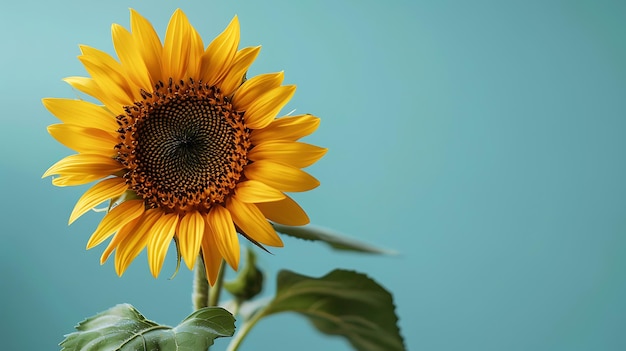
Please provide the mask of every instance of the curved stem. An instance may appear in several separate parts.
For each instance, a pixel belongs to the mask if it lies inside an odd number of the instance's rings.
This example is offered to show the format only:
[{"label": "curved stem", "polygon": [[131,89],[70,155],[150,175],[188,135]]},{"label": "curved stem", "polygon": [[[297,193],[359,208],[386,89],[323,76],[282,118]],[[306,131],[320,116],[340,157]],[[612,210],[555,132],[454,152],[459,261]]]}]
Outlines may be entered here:
[{"label": "curved stem", "polygon": [[256,313],[248,320],[244,322],[238,332],[234,336],[230,343],[229,343],[228,347],[226,351],[237,351],[240,345],[249,332],[254,326],[264,315],[264,310],[261,310]]},{"label": "curved stem", "polygon": [[224,260],[222,260],[220,264],[220,268],[219,269],[217,278],[214,286],[209,289],[208,307],[212,307],[218,305],[223,283],[225,271],[226,269]]}]

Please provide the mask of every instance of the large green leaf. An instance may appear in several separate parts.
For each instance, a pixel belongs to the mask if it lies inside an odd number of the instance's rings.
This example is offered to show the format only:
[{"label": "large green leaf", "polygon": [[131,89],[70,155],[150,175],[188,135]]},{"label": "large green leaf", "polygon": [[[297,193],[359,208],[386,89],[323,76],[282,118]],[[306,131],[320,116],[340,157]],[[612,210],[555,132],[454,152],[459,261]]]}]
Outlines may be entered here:
[{"label": "large green leaf", "polygon": [[362,253],[383,254],[387,254],[391,255],[396,254],[396,252],[379,248],[373,246],[341,235],[329,229],[311,225],[303,226],[290,226],[274,223],[272,224],[277,232],[305,240],[320,241],[325,242],[333,248],[339,250],[357,251]]},{"label": "large green leaf", "polygon": [[75,327],[78,331],[67,335],[65,340],[60,344],[62,351],[111,351],[115,350],[126,351],[170,350],[185,351],[206,351],[217,337],[233,336],[234,330],[234,317],[227,311],[221,308],[204,308],[196,311],[189,316],[176,327],[163,326],[148,320],[129,304],[120,304],[85,320]]},{"label": "large green leaf", "polygon": [[397,318],[391,294],[373,280],[363,274],[351,271],[341,270],[335,270],[321,278],[313,278],[284,270],[279,273],[277,280],[277,292],[273,301],[259,312],[264,316],[282,312],[296,312],[308,318],[318,330],[324,333],[343,336],[349,341],[356,350],[365,351],[400,351],[405,350],[404,342],[397,324]]}]

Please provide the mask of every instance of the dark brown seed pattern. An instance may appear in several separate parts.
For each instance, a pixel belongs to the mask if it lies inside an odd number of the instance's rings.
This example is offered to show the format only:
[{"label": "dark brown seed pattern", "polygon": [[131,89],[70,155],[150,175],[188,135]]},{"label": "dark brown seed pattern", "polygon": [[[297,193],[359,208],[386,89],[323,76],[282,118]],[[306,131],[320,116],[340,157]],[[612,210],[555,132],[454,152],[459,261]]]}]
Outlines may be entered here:
[{"label": "dark brown seed pattern", "polygon": [[119,128],[119,143],[116,147],[118,153],[117,158],[125,167],[124,178],[134,192],[146,201],[147,207],[182,213],[196,209],[205,213],[215,204],[223,204],[239,182],[243,180],[243,168],[248,164],[247,153],[251,146],[249,139],[250,130],[245,126],[243,113],[235,111],[228,98],[222,96],[218,88],[190,80],[183,82],[157,85],[152,93],[142,92],[143,100],[125,108],[126,114],[117,117]]}]

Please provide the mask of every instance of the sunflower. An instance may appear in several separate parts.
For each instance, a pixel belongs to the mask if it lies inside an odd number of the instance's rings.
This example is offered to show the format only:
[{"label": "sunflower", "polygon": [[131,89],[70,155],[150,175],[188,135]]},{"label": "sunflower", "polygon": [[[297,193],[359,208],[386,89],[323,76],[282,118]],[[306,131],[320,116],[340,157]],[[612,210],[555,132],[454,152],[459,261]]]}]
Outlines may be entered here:
[{"label": "sunflower", "polygon": [[295,92],[295,85],[283,85],[283,72],[264,74],[246,80],[246,73],[260,51],[260,46],[238,49],[240,34],[238,18],[234,17],[226,29],[205,48],[202,39],[181,10],[176,10],[170,19],[163,44],[148,20],[131,8],[131,32],[116,23],[112,27],[112,39],[118,60],[98,49],[82,45],[80,59],[90,77],[70,77],[65,79],[72,87],[100,101],[101,105],[82,100],[53,98],[42,99],[45,107],[63,123],[49,126],[48,131],[59,142],[78,153],[62,159],[47,170],[43,177],[56,175],[51,182],[57,186],[76,186],[98,181],[80,197],[69,218],[70,224],[89,210],[106,201],[110,201],[109,210],[87,242],[87,250],[112,237],[101,257],[102,265],[115,250],[115,270],[120,277],[143,249],[147,248],[148,263],[153,276],[159,276],[170,242],[174,239],[178,252],[191,270],[198,256],[202,257],[210,284],[214,283],[223,259],[236,271],[240,260],[239,234],[257,245],[281,247],[283,243],[268,220],[288,225],[305,225],[310,219],[297,203],[284,193],[308,191],[318,186],[320,182],[301,169],[314,163],[325,154],[326,149],[296,141],[318,129],[319,119],[311,115],[276,117]]}]

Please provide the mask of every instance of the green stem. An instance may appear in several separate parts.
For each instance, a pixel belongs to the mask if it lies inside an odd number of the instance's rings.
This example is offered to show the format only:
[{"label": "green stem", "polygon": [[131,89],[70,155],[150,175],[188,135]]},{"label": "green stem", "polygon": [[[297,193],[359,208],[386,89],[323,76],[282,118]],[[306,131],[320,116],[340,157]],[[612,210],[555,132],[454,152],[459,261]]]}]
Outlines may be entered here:
[{"label": "green stem", "polygon": [[211,287],[209,291],[208,306],[211,307],[218,305],[223,283],[225,271],[225,263],[223,259],[221,262],[216,281],[213,287]]},{"label": "green stem", "polygon": [[[222,260],[219,267],[218,276],[215,283],[213,287],[210,287],[206,278],[206,272],[203,263],[202,268],[197,270],[203,272],[204,281],[206,285],[207,294],[203,295],[203,299],[202,303],[205,305],[202,307],[212,307],[216,306],[219,302],[219,298],[222,288],[224,276],[225,268],[225,264],[224,260]],[[208,298],[206,297],[208,293]]]},{"label": "green stem", "polygon": [[242,301],[238,298],[233,299],[234,305],[232,313],[233,316],[237,316],[239,313],[239,312],[241,305]]},{"label": "green stem", "polygon": [[238,331],[230,342],[226,351],[237,351],[242,342],[249,332],[255,325],[264,315],[264,310],[261,310],[256,313],[248,320],[243,323]]},{"label": "green stem", "polygon": [[194,278],[193,287],[192,300],[194,308],[196,311],[207,306],[209,291],[209,285],[206,277],[206,273],[204,263],[201,254],[196,261]]}]

